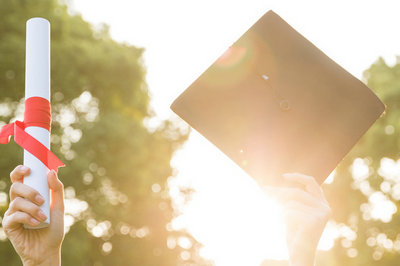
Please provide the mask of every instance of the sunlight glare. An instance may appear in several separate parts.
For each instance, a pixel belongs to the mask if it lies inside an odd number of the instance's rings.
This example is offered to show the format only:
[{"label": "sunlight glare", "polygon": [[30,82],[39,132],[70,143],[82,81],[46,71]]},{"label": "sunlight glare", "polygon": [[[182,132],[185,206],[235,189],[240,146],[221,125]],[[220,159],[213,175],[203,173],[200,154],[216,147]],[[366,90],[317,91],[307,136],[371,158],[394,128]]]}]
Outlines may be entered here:
[{"label": "sunlight glare", "polygon": [[[218,150],[209,142],[196,132],[192,132],[190,138],[196,138],[196,141],[189,141],[186,145],[199,144],[194,147],[183,149],[178,152],[171,163],[180,170],[174,181],[184,186],[190,185],[196,189],[189,202],[180,207],[183,214],[172,221],[172,227],[176,230],[187,228],[197,241],[205,245],[200,253],[206,258],[213,260],[219,265],[228,265],[232,266],[241,265],[259,265],[266,257],[276,259],[287,259],[287,254],[284,236],[284,227],[280,215],[279,207],[263,193],[257,184],[227,157]],[[196,150],[197,154],[187,154],[186,150]],[[177,196],[173,189],[171,196]]]},{"label": "sunlight glare", "polygon": [[[170,103],[214,61],[217,57],[267,10],[273,9],[329,56],[358,78],[378,57],[393,58],[393,54],[399,54],[400,34],[387,34],[388,25],[398,25],[398,0],[385,1],[388,5],[376,5],[374,1],[355,0],[351,1],[340,0],[330,3],[315,0],[295,1],[272,0],[220,1],[207,0],[194,2],[181,0],[163,1],[151,0],[147,1],[99,0],[95,2],[86,0],[71,0],[76,9],[82,12],[84,18],[95,23],[109,23],[112,37],[146,49],[144,59],[147,70],[147,82],[152,96],[151,105],[157,116],[152,120],[154,129],[162,120],[171,118]],[[287,258],[283,226],[278,214],[279,210],[266,198],[252,179],[211,144],[194,131],[182,150],[178,151],[171,164],[179,173],[168,182],[173,202],[182,214],[167,225],[167,230],[186,229],[204,245],[200,255],[215,260],[217,266],[256,266],[264,258]],[[335,237],[344,236],[351,241],[357,234],[344,225],[329,224],[320,242],[320,249],[329,249]],[[367,180],[369,173],[368,165],[361,158],[354,166],[355,187],[360,189],[365,195],[371,195],[373,191]],[[177,186],[192,187],[196,191],[187,205],[185,199],[179,196]],[[381,170],[380,174],[390,180],[399,180],[399,171],[390,174]],[[394,199],[400,199],[400,185],[394,185],[391,190]],[[398,169],[392,161],[385,160],[380,163]],[[168,247],[173,249],[178,243],[170,238]],[[88,224],[88,231],[98,225],[93,221]],[[362,5],[363,12],[357,12],[358,20],[354,21],[354,15]],[[333,173],[325,183],[330,183],[334,177]],[[374,253],[375,260],[383,255]],[[379,19],[370,19],[380,13]],[[187,253],[183,253],[181,258],[187,258]],[[69,109],[64,111],[67,118]],[[3,107],[0,112],[8,112]],[[375,38],[369,38],[373,32]],[[341,14],[339,21],[336,14]]]}]

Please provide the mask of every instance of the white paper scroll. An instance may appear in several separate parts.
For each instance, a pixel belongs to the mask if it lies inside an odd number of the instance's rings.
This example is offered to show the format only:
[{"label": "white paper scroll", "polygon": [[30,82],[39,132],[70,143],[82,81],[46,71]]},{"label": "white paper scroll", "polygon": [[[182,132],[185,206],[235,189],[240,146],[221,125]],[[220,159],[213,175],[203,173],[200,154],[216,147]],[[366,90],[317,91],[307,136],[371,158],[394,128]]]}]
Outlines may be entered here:
[{"label": "white paper scroll", "polygon": [[[50,101],[50,24],[46,19],[40,18],[32,18],[27,21],[26,36],[26,62],[25,85],[25,100],[31,97],[41,97]],[[44,204],[41,206],[41,210],[47,215],[47,220],[36,227],[32,227],[25,225],[25,228],[40,228],[47,227],[50,222],[50,205],[49,191],[47,179],[47,175],[49,171],[45,165],[29,152],[24,149],[24,165],[31,169],[30,175],[24,178],[24,183],[38,191],[42,195],[45,200]],[[50,132],[44,128],[31,126],[24,130],[39,141],[50,150]]]}]

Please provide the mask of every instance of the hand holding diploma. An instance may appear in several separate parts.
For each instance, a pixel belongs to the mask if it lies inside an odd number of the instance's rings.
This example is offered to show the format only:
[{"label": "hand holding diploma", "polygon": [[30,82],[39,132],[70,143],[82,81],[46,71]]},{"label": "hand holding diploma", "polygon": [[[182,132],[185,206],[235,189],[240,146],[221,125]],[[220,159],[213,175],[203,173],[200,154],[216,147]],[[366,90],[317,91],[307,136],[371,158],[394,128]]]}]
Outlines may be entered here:
[{"label": "hand holding diploma", "polygon": [[44,200],[37,191],[22,183],[24,176],[29,175],[30,171],[29,167],[17,166],[10,174],[12,185],[10,191],[10,205],[4,216],[2,223],[5,232],[21,259],[24,266],[50,265],[52,266],[61,265],[61,245],[64,235],[64,210],[63,185],[54,171],[50,171],[47,177],[50,193],[50,225],[45,228],[34,230],[26,229],[24,225],[36,226],[47,218],[39,208],[44,202]]},{"label": "hand holding diploma", "polygon": [[284,206],[284,219],[286,223],[286,241],[288,247],[290,266],[312,266],[315,262],[315,256],[320,237],[331,214],[331,210],[322,190],[314,178],[312,177],[297,173],[283,175],[284,179],[290,184],[290,187],[266,187],[265,190],[267,194],[277,199]]},{"label": "hand holding diploma", "polygon": [[64,165],[50,150],[51,111],[50,100],[50,25],[48,21],[42,18],[33,18],[27,21],[26,50],[26,65],[25,104],[24,121],[17,121],[0,127],[0,144],[7,144],[12,136],[14,136],[14,141],[24,149],[24,165],[31,169],[29,176],[24,177],[23,183],[37,190],[44,199],[44,203],[40,207],[47,217],[45,220],[33,227],[25,223],[26,228],[37,229],[45,227],[50,223],[49,202],[49,191],[46,176],[50,170],[56,170]]}]

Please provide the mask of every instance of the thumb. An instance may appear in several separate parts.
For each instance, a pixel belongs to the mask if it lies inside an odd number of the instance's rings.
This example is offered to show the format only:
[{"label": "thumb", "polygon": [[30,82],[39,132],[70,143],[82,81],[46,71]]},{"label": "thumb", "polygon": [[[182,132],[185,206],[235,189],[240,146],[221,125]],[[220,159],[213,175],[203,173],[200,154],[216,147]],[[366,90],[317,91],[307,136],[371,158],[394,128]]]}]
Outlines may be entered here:
[{"label": "thumb", "polygon": [[63,213],[64,213],[64,198],[63,183],[58,179],[57,174],[54,170],[51,170],[48,174],[47,179],[48,177],[48,182],[51,196],[50,205],[51,213],[53,213],[53,211],[59,211]]}]

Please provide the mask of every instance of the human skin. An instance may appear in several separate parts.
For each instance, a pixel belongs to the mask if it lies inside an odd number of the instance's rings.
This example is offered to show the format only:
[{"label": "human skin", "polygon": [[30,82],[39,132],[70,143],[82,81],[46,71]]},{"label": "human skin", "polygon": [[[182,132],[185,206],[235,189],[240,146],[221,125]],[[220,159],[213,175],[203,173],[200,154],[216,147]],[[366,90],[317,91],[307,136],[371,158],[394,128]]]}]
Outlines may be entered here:
[{"label": "human skin", "polygon": [[64,236],[64,206],[63,185],[57,176],[56,171],[50,171],[47,177],[50,191],[50,226],[40,229],[24,229],[23,224],[32,226],[36,226],[46,219],[45,214],[40,211],[40,206],[43,204],[44,200],[37,191],[22,183],[24,176],[29,175],[30,169],[24,166],[17,166],[10,174],[12,185],[10,191],[10,205],[3,218],[2,224],[5,232],[22,261],[24,266],[54,266],[61,265],[61,246]]},{"label": "human skin", "polygon": [[[61,265],[61,246],[64,236],[64,211],[63,184],[59,181],[55,172],[51,171],[47,177],[51,194],[50,215],[51,222],[49,227],[42,229],[24,229],[23,224],[35,226],[47,218],[40,214],[40,205],[44,203],[38,192],[22,183],[23,177],[29,175],[29,167],[17,166],[10,175],[13,184],[10,190],[10,205],[3,219],[3,227],[5,232],[25,266],[52,266]],[[320,237],[330,216],[331,211],[322,190],[313,177],[297,173],[282,175],[289,185],[285,187],[264,187],[267,194],[273,197],[282,204],[287,231],[286,238],[288,247],[290,266],[314,266],[316,251]]]},{"label": "human skin", "polygon": [[314,266],[316,253],[319,240],[331,215],[331,210],[327,201],[321,188],[313,177],[297,173],[288,173],[283,176],[288,185],[284,187],[265,187],[266,193],[276,199],[283,207],[284,218],[286,225],[286,240],[288,248],[290,266]]}]

